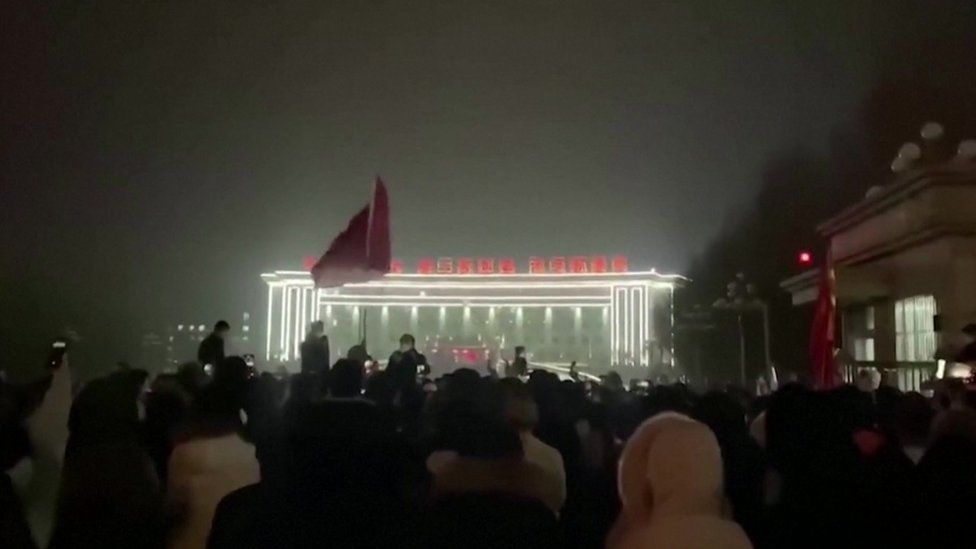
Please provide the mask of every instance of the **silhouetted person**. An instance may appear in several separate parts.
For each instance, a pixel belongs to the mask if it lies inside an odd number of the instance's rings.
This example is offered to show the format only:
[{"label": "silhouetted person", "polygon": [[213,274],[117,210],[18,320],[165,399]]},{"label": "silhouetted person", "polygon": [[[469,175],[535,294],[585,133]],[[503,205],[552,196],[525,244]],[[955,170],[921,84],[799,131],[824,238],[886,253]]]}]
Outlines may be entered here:
[{"label": "silhouetted person", "polygon": [[732,516],[745,530],[753,542],[759,545],[762,534],[762,519],[764,514],[763,493],[763,481],[765,473],[765,460],[759,445],[749,434],[745,420],[745,410],[730,394],[714,391],[703,395],[694,407],[693,414],[695,418],[708,426],[714,433],[721,449],[724,469],[724,490],[732,509]]},{"label": "silhouetted person", "polygon": [[523,377],[528,375],[528,365],[525,356],[525,346],[515,346],[515,356],[513,362],[508,365],[506,373],[506,377]]},{"label": "silhouetted person", "polygon": [[347,358],[338,360],[332,368],[329,378],[329,396],[333,398],[356,398],[361,397],[363,381],[363,365],[357,361]]},{"label": "silhouetted person", "polygon": [[144,371],[130,370],[117,372],[88,384],[73,402],[69,423],[70,433],[62,476],[56,516],[49,548],[163,547],[163,500],[159,481],[149,456],[140,443],[140,422],[137,402],[147,375]]},{"label": "silhouetted person", "polygon": [[402,447],[394,430],[377,406],[363,399],[326,399],[318,402],[297,401],[286,404],[281,437],[283,466],[280,474],[232,492],[221,501],[215,515],[207,546],[213,549],[336,547],[359,548],[413,547],[416,536],[407,531],[417,514],[404,506],[399,496]]},{"label": "silhouetted person", "polygon": [[229,332],[230,328],[229,324],[225,320],[220,320],[214,326],[213,330],[200,344],[198,348],[197,358],[200,364],[204,366],[209,365],[214,366],[225,357],[225,338]]},{"label": "silhouetted person", "polygon": [[247,387],[247,364],[239,357],[228,357],[218,363],[214,371],[213,381],[203,389],[194,401],[187,430],[173,449],[168,466],[167,498],[173,522],[169,543],[170,548],[199,548],[205,545],[216,506],[227,493],[257,481],[260,477],[254,446],[243,438],[242,413]]},{"label": "silhouetted person", "polygon": [[398,350],[391,354],[388,361],[387,369],[393,378],[405,382],[408,377],[415,383],[418,374],[423,375],[429,374],[430,370],[426,357],[415,349],[415,337],[410,334],[403,334],[399,340],[400,346]]},{"label": "silhouetted person", "polygon": [[[14,487],[10,474],[15,470],[23,470],[29,467],[31,446],[27,430],[24,425],[25,418],[39,402],[43,395],[37,395],[35,399],[28,396],[29,391],[18,391],[4,381],[0,381],[0,465],[3,469],[0,473],[0,547],[15,549],[36,549],[37,546],[33,539],[22,502]],[[39,391],[47,390],[44,383],[35,387]]]},{"label": "silhouetted person", "polygon": [[301,370],[302,374],[315,374],[324,377],[329,370],[330,360],[330,353],[328,337],[324,333],[325,330],[323,321],[318,320],[311,323],[310,330],[300,347],[301,363]]},{"label": "silhouetted person", "polygon": [[426,518],[424,547],[446,548],[451,547],[560,547],[556,516],[562,505],[563,494],[562,483],[555,475],[524,459],[519,434],[506,422],[502,394],[496,384],[478,380],[477,386],[464,382],[437,393],[443,399],[433,418],[436,451],[428,457],[427,466],[433,475],[432,507]]}]

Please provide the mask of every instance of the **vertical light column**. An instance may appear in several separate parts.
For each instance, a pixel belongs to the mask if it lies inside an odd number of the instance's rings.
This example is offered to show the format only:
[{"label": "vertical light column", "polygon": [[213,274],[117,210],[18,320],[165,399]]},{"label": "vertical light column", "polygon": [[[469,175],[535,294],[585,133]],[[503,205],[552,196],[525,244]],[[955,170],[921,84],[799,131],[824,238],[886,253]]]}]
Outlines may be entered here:
[{"label": "vertical light column", "polygon": [[302,287],[295,287],[295,307],[294,324],[292,332],[292,336],[291,349],[293,358],[298,358],[300,353],[300,346],[303,335],[302,316],[302,310],[304,291]]},{"label": "vertical light column", "polygon": [[287,319],[288,303],[289,297],[287,285],[281,285],[281,320],[279,328],[279,333],[278,360],[284,360],[283,356],[286,354],[287,329]]},{"label": "vertical light column", "polygon": [[416,334],[418,327],[418,307],[414,305],[410,310],[409,328],[411,334]]},{"label": "vertical light column", "polygon": [[546,307],[544,311],[544,315],[543,332],[544,340],[546,345],[552,345],[552,332],[553,316],[553,312],[551,307]]},{"label": "vertical light column", "polygon": [[271,341],[273,325],[272,326],[273,318],[273,304],[274,286],[270,284],[268,286],[268,302],[266,326],[265,325],[266,333],[266,348],[265,361],[269,363],[271,354]]},{"label": "vertical light column", "polygon": [[488,330],[489,337],[493,340],[494,337],[496,337],[498,333],[504,331],[498,329],[495,323],[496,315],[496,306],[490,306],[488,310]]},{"label": "vertical light column", "polygon": [[446,323],[446,309],[444,306],[440,306],[438,314],[438,336],[442,335],[445,329]]},{"label": "vertical light column", "polygon": [[575,307],[573,311],[574,319],[573,324],[575,345],[580,346],[582,343],[581,339],[582,323],[582,307]]},{"label": "vertical light column", "polygon": [[308,291],[304,288],[300,286],[300,308],[298,332],[301,334],[306,332],[308,325],[307,313],[308,307],[307,301]]},{"label": "vertical light column", "polygon": [[625,365],[632,355],[633,340],[631,334],[632,318],[628,287],[614,287],[611,305],[611,352],[613,365]]},{"label": "vertical light column", "polygon": [[462,334],[466,337],[470,335],[471,321],[471,311],[470,306],[466,305],[463,307],[462,326]]},{"label": "vertical light column", "polygon": [[523,329],[524,323],[524,319],[523,308],[520,306],[516,308],[516,315],[515,322],[516,332],[515,330],[516,341],[515,345],[522,345],[524,340],[524,333]]},{"label": "vertical light column", "polygon": [[[315,289],[314,292],[313,315],[313,320],[323,320],[322,313],[322,289]],[[325,327],[328,329],[328,326]]]},{"label": "vertical light column", "polygon": [[642,334],[643,339],[642,352],[642,363],[651,367],[651,360],[652,356],[650,347],[651,337],[651,324],[653,321],[653,316],[650,309],[651,299],[651,292],[649,286],[643,286],[643,297],[641,307],[641,313],[643,317],[642,323],[643,327]]},{"label": "vertical light column", "polygon": [[641,321],[640,308],[642,301],[640,287],[632,287],[629,292],[629,305],[628,309],[630,320],[630,333],[629,338],[631,342],[631,351],[630,356],[631,362],[639,364],[642,350],[642,331],[643,327],[640,322]]}]

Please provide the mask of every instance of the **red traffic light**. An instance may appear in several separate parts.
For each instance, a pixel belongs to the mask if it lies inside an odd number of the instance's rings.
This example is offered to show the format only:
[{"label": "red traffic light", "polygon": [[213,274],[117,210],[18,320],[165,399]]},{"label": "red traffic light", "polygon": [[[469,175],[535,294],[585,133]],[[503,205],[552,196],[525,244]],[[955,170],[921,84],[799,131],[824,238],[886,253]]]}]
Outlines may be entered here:
[{"label": "red traffic light", "polygon": [[808,251],[800,251],[797,256],[798,262],[801,266],[811,266],[813,262],[813,258],[812,254]]}]

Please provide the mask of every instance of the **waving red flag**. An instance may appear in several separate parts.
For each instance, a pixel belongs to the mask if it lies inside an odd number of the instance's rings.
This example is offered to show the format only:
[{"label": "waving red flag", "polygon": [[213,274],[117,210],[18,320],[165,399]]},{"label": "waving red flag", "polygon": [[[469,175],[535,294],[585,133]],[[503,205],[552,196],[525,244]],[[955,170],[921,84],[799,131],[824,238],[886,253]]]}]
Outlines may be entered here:
[{"label": "waving red flag", "polygon": [[375,181],[374,192],[370,212],[367,246],[367,259],[368,269],[381,275],[389,272],[391,260],[390,212],[387,191],[382,180],[378,176]]},{"label": "waving red flag", "polygon": [[835,275],[830,249],[825,255],[825,264],[821,267],[819,288],[811,330],[810,341],[810,354],[815,386],[821,389],[829,389],[835,387],[839,382],[834,359],[836,302],[835,289]]},{"label": "waving red flag", "polygon": [[348,283],[369,281],[380,277],[390,271],[391,248],[388,198],[384,183],[377,177],[372,202],[361,209],[349,222],[346,228],[335,238],[326,252],[312,267],[311,272],[316,288],[338,287]]}]

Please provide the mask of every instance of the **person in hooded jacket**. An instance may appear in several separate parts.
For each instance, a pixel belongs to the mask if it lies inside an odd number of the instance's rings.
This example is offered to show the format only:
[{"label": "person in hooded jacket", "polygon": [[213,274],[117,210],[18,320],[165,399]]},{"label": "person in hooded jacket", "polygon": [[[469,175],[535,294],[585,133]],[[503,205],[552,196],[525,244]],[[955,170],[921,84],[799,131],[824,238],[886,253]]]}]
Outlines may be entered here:
[{"label": "person in hooded jacket", "polygon": [[753,546],[740,526],[726,518],[726,503],[723,497],[723,474],[721,453],[716,438],[708,427],[681,414],[666,412],[648,419],[637,429],[624,448],[619,465],[618,490],[622,505],[621,513],[608,538],[606,546],[611,549],[747,549]]}]

